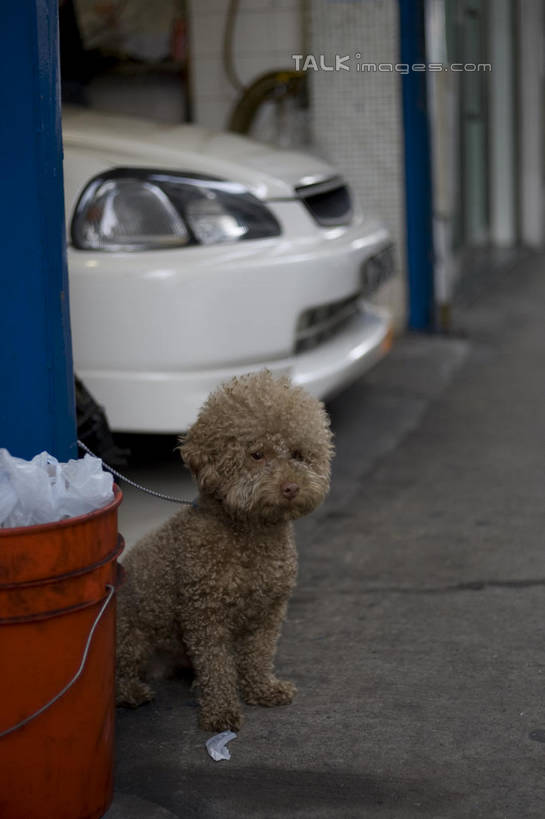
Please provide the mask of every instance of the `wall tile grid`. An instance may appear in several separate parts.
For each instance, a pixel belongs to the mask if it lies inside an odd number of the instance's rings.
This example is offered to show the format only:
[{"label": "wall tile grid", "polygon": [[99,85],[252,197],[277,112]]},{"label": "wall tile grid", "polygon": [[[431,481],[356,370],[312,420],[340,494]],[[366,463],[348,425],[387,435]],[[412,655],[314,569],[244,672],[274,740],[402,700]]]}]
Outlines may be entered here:
[{"label": "wall tile grid", "polygon": [[[298,0],[242,0],[236,17],[233,49],[236,72],[242,83],[246,84],[256,79],[260,74],[279,68],[290,68],[294,66],[291,55],[301,50],[301,14]],[[227,0],[189,0],[194,112],[195,121],[209,127],[224,128],[230,112],[238,96],[225,74],[222,60],[223,40],[228,4]]]},{"label": "wall tile grid", "polygon": [[327,65],[331,65],[337,55],[350,55],[350,71],[310,71],[313,139],[318,152],[332,162],[343,172],[359,199],[365,213],[378,216],[387,224],[396,242],[399,274],[377,294],[377,302],[391,309],[398,330],[403,327],[405,319],[405,223],[401,75],[394,72],[357,72],[355,63],[399,63],[399,30],[397,0],[373,0],[341,2],[337,0],[313,0],[309,5],[310,50],[313,55],[325,55]]}]

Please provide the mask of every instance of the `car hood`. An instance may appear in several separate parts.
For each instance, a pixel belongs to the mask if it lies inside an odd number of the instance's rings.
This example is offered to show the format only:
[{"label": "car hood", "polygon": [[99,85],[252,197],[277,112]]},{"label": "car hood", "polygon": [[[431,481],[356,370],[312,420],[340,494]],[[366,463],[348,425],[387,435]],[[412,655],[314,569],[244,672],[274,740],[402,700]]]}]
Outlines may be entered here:
[{"label": "car hood", "polygon": [[335,170],[323,160],[308,154],[275,148],[235,134],[217,131],[194,125],[174,125],[99,112],[81,108],[68,107],[63,110],[63,138],[65,147],[90,150],[96,159],[102,157],[106,168],[121,164],[129,166],[136,165],[158,169],[178,170],[215,176],[242,184],[260,198],[266,200],[293,197],[294,187],[319,181],[336,175]]}]

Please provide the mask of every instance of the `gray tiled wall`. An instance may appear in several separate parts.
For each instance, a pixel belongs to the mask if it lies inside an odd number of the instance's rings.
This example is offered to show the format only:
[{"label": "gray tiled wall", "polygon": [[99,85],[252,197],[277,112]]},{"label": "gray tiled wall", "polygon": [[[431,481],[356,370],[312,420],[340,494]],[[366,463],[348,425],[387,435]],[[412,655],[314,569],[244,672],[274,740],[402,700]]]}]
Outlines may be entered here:
[{"label": "gray tiled wall", "polygon": [[401,95],[401,74],[394,72],[365,72],[356,70],[356,63],[399,63],[399,36],[398,3],[394,0],[313,0],[309,5],[310,50],[313,55],[324,54],[328,66],[336,54],[341,56],[350,55],[350,70],[310,72],[313,138],[318,151],[341,169],[358,195],[365,212],[378,215],[389,227],[397,243],[399,274],[379,295],[378,301],[393,310],[398,327],[402,326],[405,318],[404,256],[405,236],[403,146]]}]

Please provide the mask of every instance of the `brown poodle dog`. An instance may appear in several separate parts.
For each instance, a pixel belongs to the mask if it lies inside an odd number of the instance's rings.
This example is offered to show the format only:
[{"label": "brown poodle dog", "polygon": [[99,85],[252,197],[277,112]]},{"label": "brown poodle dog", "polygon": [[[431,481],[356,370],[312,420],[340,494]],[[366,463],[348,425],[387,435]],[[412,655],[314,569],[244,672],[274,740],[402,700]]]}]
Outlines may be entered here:
[{"label": "brown poodle dog", "polygon": [[247,703],[271,706],[290,704],[296,689],[291,682],[276,679],[273,670],[274,655],[289,596],[296,582],[297,558],[291,521],[314,510],[322,502],[329,486],[330,464],[333,449],[328,417],[322,404],[301,388],[293,387],[287,378],[274,378],[268,370],[234,379],[211,394],[179,448],[199,487],[198,503],[177,513],[159,529],[143,538],[130,552],[125,563],[128,578],[119,598],[117,682],[119,704],[138,706],[154,695],[142,676],[153,651],[162,645],[177,646],[181,655],[187,653],[195,671],[200,694],[201,728],[212,731],[238,730],[242,721],[239,696]]}]

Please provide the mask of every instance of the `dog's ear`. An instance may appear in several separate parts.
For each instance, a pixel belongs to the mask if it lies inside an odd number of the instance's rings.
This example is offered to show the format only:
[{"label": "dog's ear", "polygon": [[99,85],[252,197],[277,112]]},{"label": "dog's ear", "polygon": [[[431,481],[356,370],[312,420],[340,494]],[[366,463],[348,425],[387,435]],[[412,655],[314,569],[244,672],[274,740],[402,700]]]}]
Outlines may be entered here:
[{"label": "dog's ear", "polygon": [[204,458],[199,447],[185,436],[179,438],[180,442],[178,448],[183,461],[190,471],[196,476],[197,476],[203,465]]},{"label": "dog's ear", "polygon": [[210,457],[209,453],[205,452],[197,443],[187,437],[182,440],[178,448],[184,462],[194,476],[200,486],[205,490],[212,491],[217,488],[219,481],[219,476],[215,466]]}]

